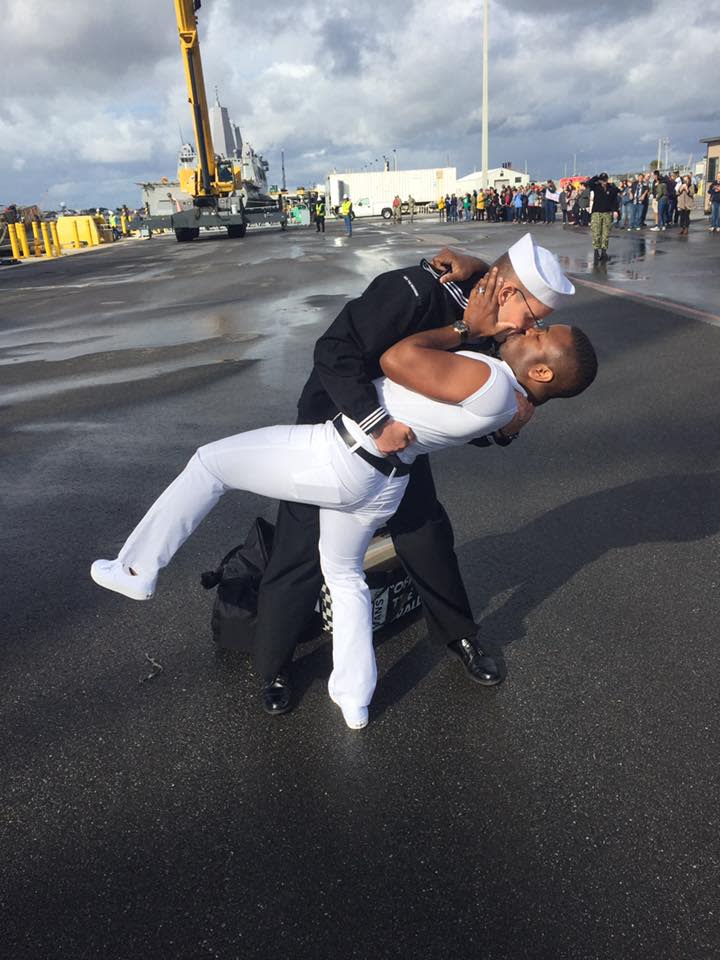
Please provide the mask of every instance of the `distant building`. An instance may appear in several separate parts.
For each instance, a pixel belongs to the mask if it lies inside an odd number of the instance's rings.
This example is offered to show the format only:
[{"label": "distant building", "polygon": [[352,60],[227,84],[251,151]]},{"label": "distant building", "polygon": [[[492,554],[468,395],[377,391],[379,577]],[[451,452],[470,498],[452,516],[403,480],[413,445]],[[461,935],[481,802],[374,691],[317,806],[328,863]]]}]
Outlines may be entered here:
[{"label": "distant building", "polygon": [[[492,169],[488,170],[488,186],[498,189],[502,187],[524,187],[530,183],[530,177],[525,173],[506,167]],[[483,179],[483,173],[478,170],[456,180],[456,192],[463,194],[482,189]]]}]

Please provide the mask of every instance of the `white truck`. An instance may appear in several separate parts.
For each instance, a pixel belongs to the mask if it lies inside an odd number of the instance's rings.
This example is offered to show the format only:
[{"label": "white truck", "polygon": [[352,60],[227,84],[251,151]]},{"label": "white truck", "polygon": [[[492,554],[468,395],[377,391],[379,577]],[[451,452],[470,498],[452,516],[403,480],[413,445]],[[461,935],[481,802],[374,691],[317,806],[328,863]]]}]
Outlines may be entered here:
[{"label": "white truck", "polygon": [[328,213],[336,213],[345,196],[349,196],[353,203],[353,210],[356,217],[382,216],[385,220],[392,218],[392,201],[397,194],[403,203],[402,212],[407,214],[407,200],[410,195],[415,199],[416,209],[428,208],[430,204],[435,204],[441,195],[456,192],[456,167],[411,170],[334,173],[327,176],[326,191]]}]

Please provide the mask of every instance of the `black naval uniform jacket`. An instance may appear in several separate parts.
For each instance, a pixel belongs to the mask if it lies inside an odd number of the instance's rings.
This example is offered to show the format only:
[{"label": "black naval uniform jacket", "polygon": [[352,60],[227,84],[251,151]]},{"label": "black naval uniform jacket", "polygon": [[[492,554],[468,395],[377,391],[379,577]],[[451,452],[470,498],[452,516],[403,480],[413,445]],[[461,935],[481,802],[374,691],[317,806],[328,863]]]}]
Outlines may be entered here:
[{"label": "black naval uniform jacket", "polygon": [[[324,335],[316,343],[313,370],[303,389],[298,405],[298,423],[316,423],[331,419],[339,411],[358,423],[367,434],[385,423],[389,415],[380,404],[372,380],[383,375],[379,362],[381,355],[398,341],[417,332],[447,326],[462,318],[467,302],[467,295],[479,276],[465,282],[440,284],[438,274],[424,260],[421,265],[388,272],[377,277],[359,297],[348,302]],[[493,353],[496,345],[489,337],[462,347]],[[483,447],[493,442],[491,438],[481,438],[472,442]]]}]

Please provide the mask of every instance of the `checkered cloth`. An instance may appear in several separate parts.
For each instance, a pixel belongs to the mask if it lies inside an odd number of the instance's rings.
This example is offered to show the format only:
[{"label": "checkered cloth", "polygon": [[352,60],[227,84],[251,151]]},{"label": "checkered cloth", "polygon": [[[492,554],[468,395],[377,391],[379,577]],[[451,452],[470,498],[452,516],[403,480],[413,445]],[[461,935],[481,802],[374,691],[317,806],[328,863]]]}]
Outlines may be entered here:
[{"label": "checkered cloth", "polygon": [[[367,577],[371,595],[373,633],[390,624],[416,611],[421,605],[421,600],[411,581],[402,568],[402,566],[383,573],[370,572]],[[332,602],[328,588],[324,583],[318,603],[318,609],[322,618],[322,627],[325,632],[331,633],[333,624],[332,615]]]}]

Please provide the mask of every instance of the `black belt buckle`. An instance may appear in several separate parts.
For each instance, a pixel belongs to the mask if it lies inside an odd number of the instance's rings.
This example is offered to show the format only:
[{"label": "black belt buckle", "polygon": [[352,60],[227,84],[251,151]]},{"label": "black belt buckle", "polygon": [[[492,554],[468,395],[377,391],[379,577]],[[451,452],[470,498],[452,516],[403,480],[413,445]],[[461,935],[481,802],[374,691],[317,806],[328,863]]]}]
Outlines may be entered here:
[{"label": "black belt buckle", "polygon": [[333,424],[348,448],[356,447],[352,452],[389,478],[395,475],[404,476],[409,475],[409,466],[405,464],[395,455],[391,455],[385,458],[379,457],[372,454],[359,445],[342,420],[342,413],[333,418]]}]

